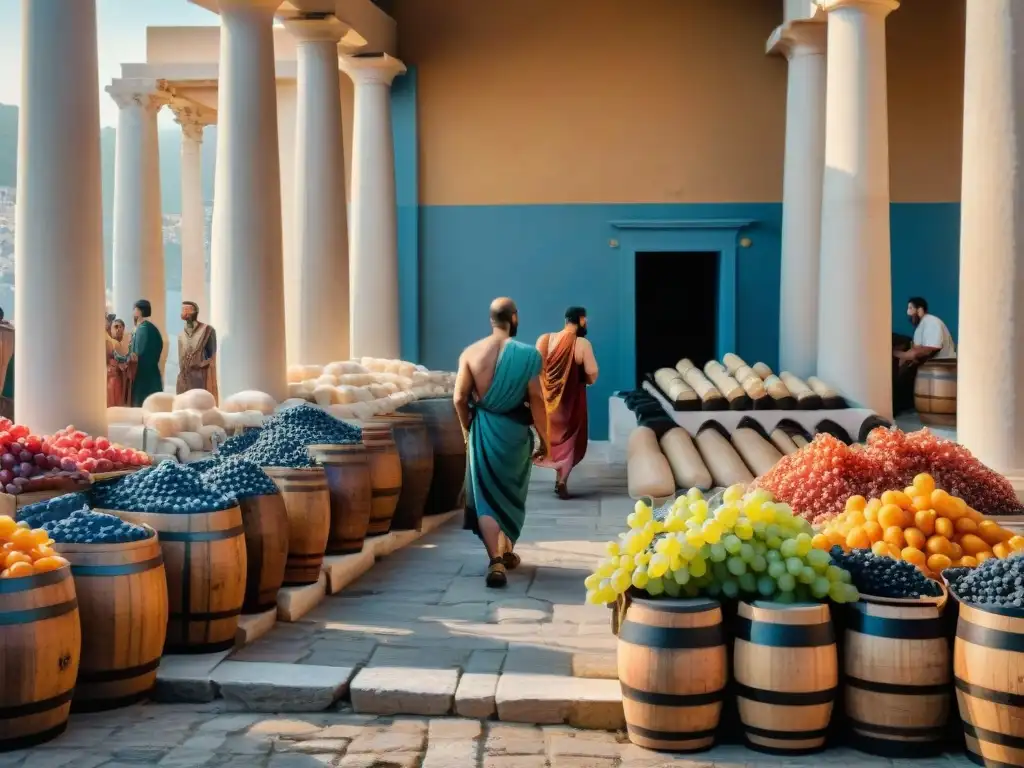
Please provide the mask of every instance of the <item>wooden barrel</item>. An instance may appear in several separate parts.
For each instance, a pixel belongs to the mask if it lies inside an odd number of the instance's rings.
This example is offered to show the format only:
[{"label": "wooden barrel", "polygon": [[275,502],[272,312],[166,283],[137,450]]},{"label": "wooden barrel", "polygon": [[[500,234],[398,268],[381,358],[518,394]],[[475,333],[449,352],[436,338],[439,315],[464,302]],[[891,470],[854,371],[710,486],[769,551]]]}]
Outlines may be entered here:
[{"label": "wooden barrel", "polygon": [[80,666],[72,704],[73,711],[101,711],[130,705],[146,697],[155,684],[156,674],[166,637],[169,610],[167,583],[161,548],[156,533],[150,529],[152,536],[144,540],[124,543],[83,544],[61,543],[53,547],[69,561],[76,586],[82,632],[82,648]]},{"label": "wooden barrel", "polygon": [[330,500],[330,527],[326,551],[327,555],[341,555],[357,553],[362,550],[370,521],[372,498],[371,476],[368,451],[362,443],[348,445],[309,445],[309,454],[323,464]]},{"label": "wooden barrel", "polygon": [[430,515],[442,514],[464,506],[464,489],[467,459],[466,448],[457,414],[451,397],[418,400],[403,407],[402,412],[416,413],[422,416],[433,447],[434,461],[433,473],[424,513]]},{"label": "wooden barrel", "polygon": [[173,514],[128,511],[100,510],[139,525],[148,525],[157,531],[165,566],[169,614],[164,653],[211,653],[232,648],[244,599],[247,563],[244,533],[240,508],[234,507],[207,513]]},{"label": "wooden barrel", "polygon": [[988,766],[1024,766],[1024,610],[973,605],[961,601],[954,650],[954,680],[959,710],[963,725],[968,756],[973,762]]},{"label": "wooden barrel", "polygon": [[386,534],[390,531],[392,519],[396,509],[402,486],[402,466],[390,425],[384,422],[372,421],[362,424],[362,440],[367,452],[370,472],[371,490],[371,508],[367,536],[377,536]]},{"label": "wooden barrel", "polygon": [[0,729],[0,752],[26,748],[52,739],[65,731],[80,660],[82,636],[75,586],[69,567],[33,576],[0,580]]},{"label": "wooden barrel", "polygon": [[289,534],[288,519],[283,498],[280,494],[266,494],[239,499],[247,555],[246,582],[242,613],[247,614],[260,613],[277,608],[277,594],[283,582],[289,546]]},{"label": "wooden barrel", "polygon": [[265,471],[280,489],[288,520],[288,536],[289,546],[283,585],[296,586],[315,583],[319,578],[330,529],[330,500],[325,473],[322,468],[285,468],[263,467]]},{"label": "wooden barrel", "polygon": [[923,424],[941,426],[955,426],[957,407],[957,359],[932,360],[921,365],[916,374],[914,389],[914,405]]},{"label": "wooden barrel", "polygon": [[710,749],[720,717],[727,674],[726,650],[720,604],[713,599],[632,599],[618,630],[618,673],[628,734],[633,744],[648,749],[677,752],[686,752]]},{"label": "wooden barrel", "polygon": [[373,418],[390,425],[401,463],[402,485],[391,526],[392,530],[420,530],[434,470],[434,455],[428,432],[423,417],[417,414],[393,414]]},{"label": "wooden barrel", "polygon": [[739,602],[736,624],[734,654],[734,673],[739,713],[747,746],[757,751],[781,754],[798,754],[814,752],[823,748],[837,690],[838,668],[836,642],[827,604],[781,604],[763,601]]},{"label": "wooden barrel", "polygon": [[850,744],[858,750],[881,756],[902,758],[935,756],[943,751],[952,695],[950,653],[942,605],[933,600],[894,600],[864,596],[848,607],[844,649],[845,716],[851,732]]}]

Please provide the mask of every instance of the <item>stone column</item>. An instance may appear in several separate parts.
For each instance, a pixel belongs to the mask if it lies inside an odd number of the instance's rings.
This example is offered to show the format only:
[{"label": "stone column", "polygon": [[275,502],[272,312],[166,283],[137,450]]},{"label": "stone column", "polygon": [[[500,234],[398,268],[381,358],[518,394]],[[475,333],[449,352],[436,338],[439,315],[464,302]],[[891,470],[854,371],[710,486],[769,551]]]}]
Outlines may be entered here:
[{"label": "stone column", "polygon": [[400,354],[400,330],[397,251],[397,207],[390,102],[390,86],[395,76],[406,71],[402,62],[384,54],[367,54],[342,58],[342,67],[354,82],[354,117],[352,157],[350,251],[350,299],[351,355],[357,357],[399,358]]},{"label": "stone column", "polygon": [[285,293],[290,361],[300,364],[323,364],[349,358],[349,280],[348,237],[344,150],[342,132],[338,44],[349,28],[333,17],[318,20],[300,19],[285,21],[285,27],[297,40],[297,106],[294,217],[295,224],[294,261],[285,271],[291,289]]},{"label": "stone column", "polygon": [[284,320],[280,180],[272,24],[278,0],[220,0],[221,28],[218,111],[218,142],[212,248],[211,317],[219,342],[218,357],[221,395],[226,396],[245,390],[260,390],[281,401],[287,395]]},{"label": "stone column", "polygon": [[899,4],[894,0],[822,0],[821,5],[828,14],[826,126],[819,291],[827,299],[819,306],[818,375],[842,392],[855,405],[872,409],[885,418],[891,416],[891,337],[892,327],[889,207],[889,179],[885,19]]},{"label": "stone column", "polygon": [[958,358],[957,438],[983,462],[1008,477],[1023,500],[1024,493],[1024,323],[1024,183],[1020,171],[1024,155],[1024,8],[1018,0],[967,0],[961,215],[961,241]]},{"label": "stone column", "polygon": [[113,234],[113,301],[115,314],[127,321],[130,330],[133,304],[140,299],[150,300],[153,309],[152,320],[166,335],[166,307],[157,118],[157,113],[169,100],[169,95],[161,81],[138,79],[116,80],[106,89],[120,108],[116,140]]},{"label": "stone column", "polygon": [[781,250],[779,368],[805,378],[816,373],[817,363],[819,264],[821,237],[821,210],[825,141],[826,24],[815,21],[790,21],[776,30],[769,41],[768,52],[785,55],[788,61],[788,80]]},{"label": "stone column", "polygon": [[15,325],[20,339],[16,346],[15,419],[39,434],[50,433],[70,424],[97,435],[106,433],[104,334],[100,321],[105,305],[102,233],[98,56],[95,0],[23,0],[21,24],[21,100],[19,122],[15,271],[16,283]]},{"label": "stone column", "polygon": [[208,292],[205,247],[205,207],[203,198],[201,157],[204,128],[213,122],[211,116],[202,113],[192,105],[172,106],[176,121],[181,127],[181,224],[180,229],[181,251],[181,299],[197,302],[206,317],[210,310]]}]

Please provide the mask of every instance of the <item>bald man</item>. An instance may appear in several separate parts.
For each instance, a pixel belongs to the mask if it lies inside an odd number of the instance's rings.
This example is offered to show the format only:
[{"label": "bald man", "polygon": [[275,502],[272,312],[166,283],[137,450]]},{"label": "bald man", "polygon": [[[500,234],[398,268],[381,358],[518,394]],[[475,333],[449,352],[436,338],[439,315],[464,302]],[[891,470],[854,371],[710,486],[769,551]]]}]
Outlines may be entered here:
[{"label": "bald man", "polygon": [[[533,347],[516,341],[519,319],[516,304],[510,298],[498,298],[490,306],[491,334],[467,347],[460,357],[454,395],[454,402],[467,444],[466,513],[465,527],[476,532],[485,545],[489,559],[486,583],[488,587],[501,587],[507,584],[507,569],[515,569],[521,560],[513,551],[525,521],[525,504],[533,456],[547,455],[547,417],[539,379],[542,363],[540,353]],[[534,455],[531,425],[537,430],[541,446]]]}]

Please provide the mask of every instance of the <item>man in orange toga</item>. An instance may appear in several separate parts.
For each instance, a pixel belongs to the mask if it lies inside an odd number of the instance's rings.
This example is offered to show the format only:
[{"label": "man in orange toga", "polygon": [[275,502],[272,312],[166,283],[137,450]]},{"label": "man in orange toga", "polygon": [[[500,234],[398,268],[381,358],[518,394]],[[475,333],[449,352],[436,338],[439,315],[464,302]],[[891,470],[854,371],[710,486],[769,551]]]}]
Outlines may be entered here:
[{"label": "man in orange toga", "polygon": [[544,334],[538,339],[536,346],[542,357],[543,367],[540,379],[548,418],[549,443],[547,456],[537,459],[536,465],[556,469],[555,493],[562,499],[568,499],[567,482],[570,472],[585,456],[588,440],[588,420],[586,396],[586,387],[594,384],[598,376],[598,367],[591,342],[587,341],[587,319],[585,307],[569,307],[565,314],[565,326],[560,332]]}]

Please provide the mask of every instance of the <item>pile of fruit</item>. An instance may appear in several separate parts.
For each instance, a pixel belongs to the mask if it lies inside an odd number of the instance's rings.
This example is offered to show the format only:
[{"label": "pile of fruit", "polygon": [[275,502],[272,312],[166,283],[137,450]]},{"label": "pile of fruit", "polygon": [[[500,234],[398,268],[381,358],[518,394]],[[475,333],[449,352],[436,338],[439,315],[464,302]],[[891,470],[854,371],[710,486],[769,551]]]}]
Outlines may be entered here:
[{"label": "pile of fruit", "polygon": [[836,602],[850,602],[859,599],[849,573],[833,564],[829,553],[812,547],[812,529],[806,521],[794,515],[788,505],[775,502],[769,493],[759,489],[744,495],[744,487],[737,485],[724,490],[720,505],[709,505],[697,488],[656,512],[641,500],[627,519],[630,530],[607,545],[608,556],[586,580],[588,603],[608,604],[632,587],[653,596],[665,594],[671,596],[722,595],[726,597],[754,596],[786,603],[829,598]]},{"label": "pile of fruit", "polygon": [[834,546],[830,553],[833,560],[838,566],[850,572],[853,584],[861,594],[887,598],[900,598],[907,599],[925,597],[936,597],[941,595],[941,589],[936,581],[928,578],[916,567],[908,562],[877,555],[870,550],[860,549],[847,553],[839,546]]},{"label": "pile of fruit", "polygon": [[53,542],[46,530],[32,529],[24,522],[17,522],[9,516],[0,516],[0,579],[25,577],[56,570],[69,564],[67,560],[56,553],[52,548]]},{"label": "pile of fruit", "polygon": [[315,462],[309,455],[308,446],[320,444],[352,444],[360,442],[362,437],[360,429],[335,418],[319,407],[307,403],[280,412],[264,422],[264,426],[251,437],[247,434],[228,440],[220,451],[223,455],[227,448],[227,455],[240,455],[260,467],[281,467],[298,468],[315,466]]},{"label": "pile of fruit", "polygon": [[909,485],[915,476],[924,473],[930,474],[941,488],[964,500],[968,506],[989,515],[1009,515],[1024,514],[1024,507],[1018,499],[1010,482],[978,461],[966,448],[952,441],[937,437],[927,429],[905,434],[900,429],[879,427],[870,433],[865,445],[847,445],[828,434],[820,434],[807,446],[779,461],[772,469],[757,480],[757,485],[793,507],[799,515],[819,525],[843,512],[846,500],[852,496],[880,497],[885,490]]},{"label": "pile of fruit", "polygon": [[140,526],[124,521],[112,515],[91,510],[86,507],[72,512],[68,517],[61,520],[47,522],[42,527],[57,544],[73,543],[78,544],[102,544],[134,542],[149,538],[153,533]]},{"label": "pile of fruit", "polygon": [[[262,428],[250,428],[226,440],[219,448],[217,456],[221,457],[236,456],[243,453],[251,447],[261,436],[262,432]],[[207,459],[206,461],[216,461],[216,459]]]},{"label": "pile of fruit", "polygon": [[971,604],[1008,608],[1024,608],[1024,558],[1015,556],[1004,560],[990,559],[984,562],[976,568],[953,568],[944,572],[950,591],[958,600]]},{"label": "pile of fruit", "polygon": [[90,506],[90,499],[88,494],[81,492],[73,492],[47,500],[27,505],[20,508],[17,513],[17,520],[26,524],[31,528],[43,528],[47,523],[60,521],[67,518],[74,512]]},{"label": "pile of fruit", "polygon": [[277,486],[260,467],[242,457],[232,457],[220,461],[201,475],[203,481],[211,487],[239,499],[280,493]]},{"label": "pile of fruit", "polygon": [[155,467],[144,469],[113,481],[94,485],[92,491],[92,506],[104,509],[174,514],[189,514],[210,512],[228,508],[237,505],[235,497],[212,487],[204,482],[200,474],[188,466],[166,460]]},{"label": "pile of fruit", "polygon": [[1013,552],[1024,550],[1024,537],[1016,536],[968,505],[963,499],[936,487],[936,480],[929,474],[921,472],[905,490],[886,490],[877,498],[866,499],[859,495],[848,498],[844,512],[825,525],[812,541],[815,547],[826,551],[837,545],[846,551],[869,549],[875,554],[909,562],[933,577],[951,566],[975,567],[989,558],[1005,559]]}]

